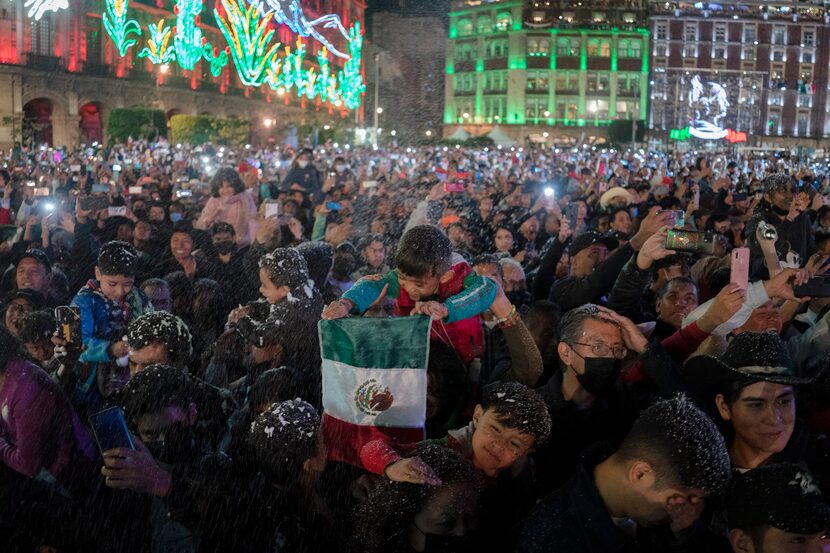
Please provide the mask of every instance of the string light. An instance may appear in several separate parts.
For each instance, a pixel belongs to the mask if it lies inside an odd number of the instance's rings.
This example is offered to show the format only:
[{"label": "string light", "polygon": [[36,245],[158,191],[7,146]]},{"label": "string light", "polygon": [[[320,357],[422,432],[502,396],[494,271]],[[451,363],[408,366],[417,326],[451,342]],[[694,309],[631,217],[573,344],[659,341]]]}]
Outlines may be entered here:
[{"label": "string light", "polygon": [[26,0],[23,7],[29,9],[28,13],[28,17],[40,20],[44,14],[48,11],[56,12],[69,7],[68,0]]},{"label": "string light", "polygon": [[[141,28],[136,20],[127,20],[128,0],[105,0],[106,10],[102,17],[103,21],[103,26],[114,42],[119,52],[122,57],[126,55],[128,49],[134,45],[141,34]],[[136,38],[128,38],[132,34],[138,35]]]}]

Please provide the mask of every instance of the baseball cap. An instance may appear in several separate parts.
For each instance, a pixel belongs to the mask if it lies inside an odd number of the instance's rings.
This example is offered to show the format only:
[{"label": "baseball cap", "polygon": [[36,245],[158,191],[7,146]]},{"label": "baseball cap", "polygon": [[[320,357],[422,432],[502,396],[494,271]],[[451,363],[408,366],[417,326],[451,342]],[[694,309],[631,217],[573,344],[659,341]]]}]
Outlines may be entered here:
[{"label": "baseball cap", "polygon": [[48,256],[44,251],[40,249],[33,248],[25,251],[20,257],[18,261],[18,265],[23,259],[29,258],[34,259],[45,267],[47,272],[51,272],[51,261]]},{"label": "baseball cap", "polygon": [[7,306],[13,301],[20,299],[24,299],[26,301],[32,306],[33,310],[38,310],[42,308],[44,304],[44,299],[43,295],[32,289],[16,289],[5,295],[3,304]]},{"label": "baseball cap", "polygon": [[603,235],[597,231],[589,231],[575,237],[572,241],[569,247],[568,252],[571,257],[577,254],[581,251],[596,243],[604,244],[610,251],[618,247],[618,241],[611,237]]},{"label": "baseball cap", "polygon": [[794,463],[777,463],[761,466],[736,477],[728,494],[727,507],[727,521],[729,529],[748,529],[769,526],[791,533],[800,534],[813,534],[830,529],[830,508],[824,499],[814,477],[805,469]]}]

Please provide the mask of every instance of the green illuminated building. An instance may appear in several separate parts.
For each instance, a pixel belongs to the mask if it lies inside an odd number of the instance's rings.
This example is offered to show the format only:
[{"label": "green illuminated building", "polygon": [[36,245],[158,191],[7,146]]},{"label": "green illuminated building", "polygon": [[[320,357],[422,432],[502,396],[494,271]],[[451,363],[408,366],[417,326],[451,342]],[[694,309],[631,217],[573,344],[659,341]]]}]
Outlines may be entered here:
[{"label": "green illuminated building", "polygon": [[645,9],[638,0],[569,2],[505,0],[501,1],[469,0],[456,3],[451,13],[446,65],[444,136],[457,135],[460,126],[472,136],[488,134],[496,125],[515,141],[560,142],[579,138],[602,137],[609,122],[619,119],[644,119],[647,112],[649,34]]}]

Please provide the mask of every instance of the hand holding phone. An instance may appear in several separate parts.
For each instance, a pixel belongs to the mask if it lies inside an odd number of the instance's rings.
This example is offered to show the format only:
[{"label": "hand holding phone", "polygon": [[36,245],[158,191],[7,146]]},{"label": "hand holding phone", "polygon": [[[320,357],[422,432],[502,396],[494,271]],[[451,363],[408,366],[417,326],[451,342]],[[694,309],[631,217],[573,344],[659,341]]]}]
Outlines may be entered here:
[{"label": "hand holding phone", "polygon": [[731,275],[730,282],[736,284],[741,290],[747,290],[748,286],[748,282],[750,258],[750,252],[749,248],[741,247],[732,250],[731,259]]},{"label": "hand holding phone", "polygon": [[113,407],[94,414],[90,416],[89,421],[99,447],[101,453],[114,449],[120,448],[131,449],[135,450],[136,448],[128,428],[124,414],[120,407]]},{"label": "hand holding phone", "polygon": [[82,343],[80,308],[73,306],[60,306],[55,309],[55,318],[58,325],[58,329],[61,339],[71,346],[80,347]]}]

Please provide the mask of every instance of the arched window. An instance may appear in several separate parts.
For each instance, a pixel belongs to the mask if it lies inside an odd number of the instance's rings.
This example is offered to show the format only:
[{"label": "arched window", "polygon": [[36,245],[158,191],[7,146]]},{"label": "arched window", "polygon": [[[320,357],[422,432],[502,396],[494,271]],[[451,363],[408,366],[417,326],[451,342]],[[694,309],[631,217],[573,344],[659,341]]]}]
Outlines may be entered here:
[{"label": "arched window", "polygon": [[539,43],[537,40],[533,39],[529,39],[528,42],[527,46],[527,50],[528,54],[537,54],[539,50]]},{"label": "arched window", "polygon": [[459,36],[471,36],[473,33],[473,26],[472,21],[468,19],[465,19],[458,22],[458,28]]},{"label": "arched window", "polygon": [[611,53],[611,45],[609,41],[601,41],[600,44],[599,55],[602,57],[610,57]]},{"label": "arched window", "polygon": [[493,28],[492,23],[489,17],[479,17],[477,21],[477,32],[480,34],[487,34],[492,32]]},{"label": "arched window", "polygon": [[546,39],[544,39],[539,41],[539,53],[546,56],[550,54],[550,42]]},{"label": "arched window", "polygon": [[501,32],[505,32],[509,30],[512,22],[512,19],[509,13],[501,13],[497,15],[496,25],[496,29]]},{"label": "arched window", "polygon": [[630,50],[629,48],[630,57],[637,58],[642,58],[642,42],[639,40],[632,40],[630,43]]},{"label": "arched window", "polygon": [[600,45],[600,41],[597,39],[590,39],[588,42],[587,55],[594,57],[599,56]]}]

